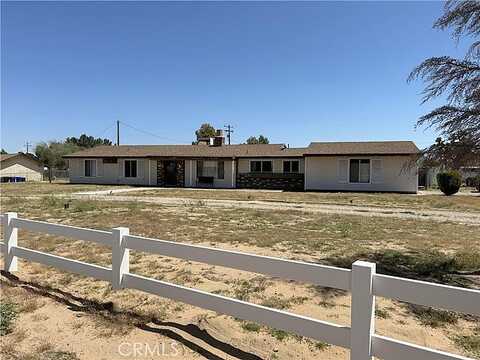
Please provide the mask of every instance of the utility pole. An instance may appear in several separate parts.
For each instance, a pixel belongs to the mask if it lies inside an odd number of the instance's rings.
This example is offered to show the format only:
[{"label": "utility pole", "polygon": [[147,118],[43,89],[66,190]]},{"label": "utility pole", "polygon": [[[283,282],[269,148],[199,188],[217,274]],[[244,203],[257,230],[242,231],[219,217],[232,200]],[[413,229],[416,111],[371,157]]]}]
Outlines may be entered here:
[{"label": "utility pole", "polygon": [[231,143],[231,133],[235,132],[233,130],[233,126],[229,125],[224,125],[225,131],[227,133],[228,145],[232,144]]},{"label": "utility pole", "polygon": [[116,145],[119,146],[120,144],[120,122],[121,121],[117,120],[117,130],[116,135],[117,133],[117,138]]},{"label": "utility pole", "polygon": [[32,144],[27,141],[25,144],[26,148],[26,153],[28,154],[29,153],[29,149]]}]

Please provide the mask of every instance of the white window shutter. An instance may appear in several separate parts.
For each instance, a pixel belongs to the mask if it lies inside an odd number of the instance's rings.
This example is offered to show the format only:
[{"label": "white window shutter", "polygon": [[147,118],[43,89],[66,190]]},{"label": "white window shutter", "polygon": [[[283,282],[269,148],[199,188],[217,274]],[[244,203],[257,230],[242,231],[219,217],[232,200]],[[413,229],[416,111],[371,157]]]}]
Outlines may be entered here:
[{"label": "white window shutter", "polygon": [[337,169],[337,178],[339,183],[348,183],[348,159],[340,159],[338,160]]},{"label": "white window shutter", "polygon": [[123,178],[124,176],[124,160],[122,159],[118,159],[118,176],[119,178]]},{"label": "white window shutter", "polygon": [[383,160],[381,159],[373,159],[372,162],[372,173],[371,182],[375,184],[379,184],[383,183],[384,179],[383,170]]}]

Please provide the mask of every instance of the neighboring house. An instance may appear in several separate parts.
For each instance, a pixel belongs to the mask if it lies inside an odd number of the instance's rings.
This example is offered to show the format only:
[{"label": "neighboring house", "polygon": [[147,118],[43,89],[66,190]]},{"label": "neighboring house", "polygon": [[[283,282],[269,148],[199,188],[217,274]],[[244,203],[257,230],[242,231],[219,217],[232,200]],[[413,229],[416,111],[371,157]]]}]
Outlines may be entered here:
[{"label": "neighboring house", "polygon": [[464,181],[469,178],[473,178],[479,176],[480,176],[480,166],[466,166],[460,168],[460,173],[462,176],[462,178]]},{"label": "neighboring house", "polygon": [[0,154],[0,176],[1,182],[28,181],[41,181],[43,177],[43,172],[44,168],[42,164],[36,156],[19,152],[15,154]]},{"label": "neighboring house", "polygon": [[304,190],[335,191],[368,191],[417,192],[417,175],[415,166],[408,166],[410,159],[419,151],[414,143],[406,141],[380,142],[349,142],[312,143],[306,148],[290,148],[282,144],[225,145],[222,139],[196,145],[141,145],[99,146],[65,156],[69,163],[70,182],[75,183],[110,184],[126,184],[151,186],[278,189],[295,191]]},{"label": "neighboring house", "polygon": [[438,167],[420,167],[418,173],[419,171],[419,186],[426,189],[434,187],[437,187],[437,181],[436,177],[439,172],[440,172],[440,168]]}]

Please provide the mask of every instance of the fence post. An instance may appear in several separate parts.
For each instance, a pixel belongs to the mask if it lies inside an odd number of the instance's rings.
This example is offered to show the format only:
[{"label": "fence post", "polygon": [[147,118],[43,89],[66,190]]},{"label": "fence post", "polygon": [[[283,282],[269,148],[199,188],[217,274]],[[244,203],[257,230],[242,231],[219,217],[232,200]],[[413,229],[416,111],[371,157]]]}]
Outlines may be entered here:
[{"label": "fence post", "polygon": [[123,277],[124,274],[129,272],[129,250],[126,246],[126,242],[124,236],[129,234],[129,228],[121,227],[112,229],[112,234],[113,239],[112,246],[112,285],[113,289],[120,289],[124,287],[122,283]]},{"label": "fence post", "polygon": [[373,279],[376,268],[376,264],[362,261],[357,261],[352,264],[352,277],[351,292],[352,296],[351,311],[351,342],[350,346],[351,350],[350,360],[368,360],[372,359],[371,345],[374,332],[375,310],[375,298],[373,294]]},{"label": "fence post", "polygon": [[4,242],[5,246],[4,259],[4,270],[7,272],[13,272],[18,270],[18,261],[17,257],[13,256],[12,251],[13,247],[17,246],[18,234],[18,229],[14,227],[11,220],[17,218],[17,212],[8,212],[4,214],[3,220]]}]

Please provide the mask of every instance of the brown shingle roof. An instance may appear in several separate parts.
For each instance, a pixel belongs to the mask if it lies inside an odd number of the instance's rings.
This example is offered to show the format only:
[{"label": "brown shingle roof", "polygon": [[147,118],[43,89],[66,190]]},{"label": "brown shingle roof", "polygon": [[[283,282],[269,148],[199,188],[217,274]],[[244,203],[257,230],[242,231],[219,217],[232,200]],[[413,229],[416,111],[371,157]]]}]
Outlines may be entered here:
[{"label": "brown shingle roof", "polygon": [[248,145],[248,144],[216,146],[198,145],[132,145],[110,146],[99,146],[64,156],[66,158],[107,157],[181,157],[190,158],[201,157],[222,158],[245,157],[301,157],[305,155],[403,155],[417,154],[420,151],[412,141],[378,141],[376,142],[312,142],[308,148],[287,148],[282,144],[262,144]]},{"label": "brown shingle roof", "polygon": [[18,152],[20,153],[8,154],[0,154],[0,162],[5,161],[5,160],[19,156],[27,157],[28,159],[39,162],[39,160],[35,155],[28,153]]},{"label": "brown shingle roof", "polygon": [[240,157],[302,157],[306,148],[287,148],[282,144],[258,144],[252,145],[242,144],[240,145],[226,145],[217,147],[204,145],[132,145],[110,146],[99,146],[64,156],[65,158],[88,157],[223,157],[227,158]]},{"label": "brown shingle roof", "polygon": [[412,141],[367,141],[365,142],[312,142],[304,153],[306,155],[409,155],[418,153],[420,151]]},{"label": "brown shingle roof", "polygon": [[0,162],[6,160],[15,156],[17,156],[17,154],[0,154]]}]

